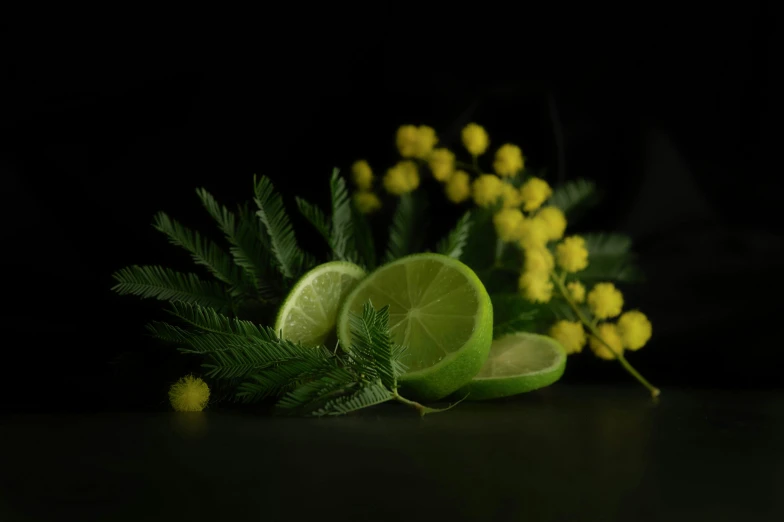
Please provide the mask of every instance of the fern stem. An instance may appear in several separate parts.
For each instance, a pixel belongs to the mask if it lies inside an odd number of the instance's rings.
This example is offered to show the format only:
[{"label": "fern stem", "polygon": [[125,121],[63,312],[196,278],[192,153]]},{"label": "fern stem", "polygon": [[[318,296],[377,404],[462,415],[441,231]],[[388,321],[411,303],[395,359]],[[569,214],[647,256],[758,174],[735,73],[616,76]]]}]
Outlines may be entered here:
[{"label": "fern stem", "polygon": [[655,387],[640,374],[626,359],[622,353],[617,353],[599,334],[594,323],[588,320],[582,313],[570,297],[563,283],[559,277],[552,277],[558,287],[559,291],[580,320],[589,330],[591,334],[599,340],[616,358],[627,371],[649,390],[653,398],[658,397],[661,393],[659,389]]}]

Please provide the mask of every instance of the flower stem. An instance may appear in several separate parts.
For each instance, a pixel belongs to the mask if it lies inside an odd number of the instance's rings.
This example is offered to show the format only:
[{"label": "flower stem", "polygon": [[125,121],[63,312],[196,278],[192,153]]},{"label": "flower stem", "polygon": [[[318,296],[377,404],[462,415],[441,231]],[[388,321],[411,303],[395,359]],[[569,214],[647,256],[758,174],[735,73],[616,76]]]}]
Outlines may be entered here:
[{"label": "flower stem", "polygon": [[423,416],[429,413],[433,413],[444,412],[451,409],[464,400],[464,398],[445,408],[431,408],[423,405],[415,401],[410,400],[403,397],[395,390],[391,393],[393,394],[393,399],[416,409],[420,417],[425,417]]},{"label": "flower stem", "polygon": [[625,369],[650,391],[651,395],[655,398],[660,395],[660,390],[647,381],[626,359],[622,353],[617,353],[599,334],[596,328],[595,322],[589,321],[582,313],[573,301],[567,291],[561,278],[557,277],[552,277],[558,287],[559,291],[580,320],[598,340],[608,348]]},{"label": "flower stem", "polygon": [[495,266],[500,268],[501,264],[501,259],[504,251],[505,243],[501,239],[497,239],[495,253]]}]

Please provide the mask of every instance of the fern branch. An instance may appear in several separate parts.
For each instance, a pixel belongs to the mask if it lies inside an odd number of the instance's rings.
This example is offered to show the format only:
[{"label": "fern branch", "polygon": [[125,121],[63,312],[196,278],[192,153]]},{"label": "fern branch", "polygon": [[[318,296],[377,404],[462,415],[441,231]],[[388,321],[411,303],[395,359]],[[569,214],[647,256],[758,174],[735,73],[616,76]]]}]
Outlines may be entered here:
[{"label": "fern branch", "polygon": [[597,191],[597,187],[595,183],[584,179],[578,179],[563,184],[555,189],[549,200],[549,204],[558,208],[568,217],[570,217],[582,210],[597,203],[599,198]]},{"label": "fern branch", "polygon": [[167,301],[188,303],[217,308],[228,308],[231,300],[220,283],[204,281],[194,274],[186,274],[158,266],[139,266],[135,265],[121,269],[113,274],[113,278],[118,282],[111,289],[121,295],[134,295],[143,298],[154,298]]},{"label": "fern branch", "polygon": [[313,412],[312,416],[330,416],[347,414],[362,409],[377,405],[393,399],[394,395],[379,381],[365,384],[354,393],[328,401],[323,407]]},{"label": "fern branch", "polygon": [[390,262],[417,251],[420,245],[424,226],[424,219],[425,203],[423,198],[412,193],[401,195],[390,227],[389,238],[385,261]]},{"label": "fern branch", "polygon": [[219,313],[213,309],[196,304],[178,303],[172,303],[170,313],[191,325],[205,332],[227,335],[232,335],[244,337],[251,337],[271,342],[277,338],[271,328],[258,325],[250,321],[232,318]]},{"label": "fern branch", "polygon": [[330,226],[328,218],[325,215],[318,207],[301,198],[296,197],[295,200],[300,212],[314,227],[329,245],[330,239]]},{"label": "fern branch", "polygon": [[454,258],[459,259],[463,252],[467,243],[470,231],[472,225],[470,212],[466,212],[458,221],[453,230],[437,244],[437,252]]},{"label": "fern branch", "polygon": [[350,313],[349,322],[351,333],[351,348],[349,356],[359,364],[362,373],[366,375],[369,380],[377,379],[390,390],[396,390],[398,375],[392,359],[394,345],[392,341],[388,323],[389,315],[389,306],[384,307],[377,312],[370,303],[365,303],[361,316],[355,313]]},{"label": "fern branch", "polygon": [[297,245],[293,228],[286,212],[281,196],[274,191],[274,186],[267,177],[262,176],[257,182],[254,178],[255,194],[255,199],[258,209],[257,214],[264,224],[269,235],[271,247],[277,261],[278,269],[285,278],[291,279],[298,276],[303,266],[304,254]]},{"label": "fern branch", "polygon": [[367,270],[373,270],[376,266],[376,259],[375,242],[371,228],[366,216],[359,211],[353,201],[351,203],[351,213],[353,224],[353,231],[355,247],[358,258],[357,261]]},{"label": "fern branch", "polygon": [[352,262],[356,260],[353,236],[353,222],[351,210],[351,202],[345,181],[339,174],[339,170],[334,168],[330,182],[332,210],[330,234],[330,245],[336,259]]}]

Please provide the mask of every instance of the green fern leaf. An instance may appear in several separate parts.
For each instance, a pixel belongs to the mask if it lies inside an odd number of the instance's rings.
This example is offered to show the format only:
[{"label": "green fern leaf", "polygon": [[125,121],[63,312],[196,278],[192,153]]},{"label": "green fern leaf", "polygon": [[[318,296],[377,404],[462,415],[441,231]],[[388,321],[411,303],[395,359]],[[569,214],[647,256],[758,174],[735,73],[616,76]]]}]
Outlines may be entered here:
[{"label": "green fern leaf", "polygon": [[401,195],[390,226],[389,239],[385,261],[390,262],[418,251],[421,245],[425,224],[424,218],[426,205],[423,195],[415,193],[410,193]]},{"label": "green fern leaf", "polygon": [[456,259],[460,258],[466,246],[471,227],[471,212],[466,212],[458,221],[454,229],[444,238],[439,242],[436,249],[438,253],[452,257]]},{"label": "green fern leaf", "polygon": [[296,197],[295,200],[300,212],[314,227],[329,245],[330,239],[330,226],[328,218],[325,215],[318,207],[301,198]]},{"label": "green fern leaf", "polygon": [[347,414],[362,409],[377,405],[393,399],[393,394],[379,381],[370,383],[364,385],[355,392],[329,401],[321,408],[312,413],[313,416],[330,416]]},{"label": "green fern leaf", "polygon": [[497,237],[492,218],[494,214],[501,205],[488,208],[476,208],[471,211],[471,225],[466,243],[461,256],[461,261],[477,272],[481,272],[494,266],[495,260],[496,241]]},{"label": "green fern leaf", "polygon": [[279,271],[285,278],[292,279],[300,275],[305,260],[305,256],[297,244],[293,228],[286,212],[281,196],[274,191],[274,186],[267,177],[262,176],[257,182],[254,178],[255,194],[255,199],[258,209],[257,214],[264,224],[269,235],[271,247],[276,259]]},{"label": "green fern leaf", "polygon": [[493,322],[493,337],[497,338],[512,333],[523,331],[535,331],[536,319],[538,311],[538,306],[523,298],[520,294],[514,293],[508,293],[506,294],[492,294],[490,295],[494,313]]},{"label": "green fern leaf", "polygon": [[134,295],[143,298],[153,298],[175,302],[191,303],[225,310],[230,304],[230,298],[220,283],[204,281],[194,274],[185,274],[166,268],[158,266],[138,266],[134,265],[115,272],[112,277],[118,282],[111,289],[121,295]]},{"label": "green fern leaf", "polygon": [[360,212],[352,200],[351,207],[351,213],[353,224],[353,229],[354,241],[358,259],[357,260],[365,269],[371,271],[376,268],[376,258],[375,243],[372,231],[369,223],[365,215]]},{"label": "green fern leaf", "polygon": [[365,303],[361,316],[353,312],[350,313],[349,322],[352,337],[351,348],[349,355],[351,359],[357,362],[361,372],[370,380],[379,379],[382,384],[391,390],[397,389],[397,379],[398,375],[392,359],[394,345],[392,341],[388,323],[389,317],[389,306],[376,311],[370,303]]},{"label": "green fern leaf", "polygon": [[567,182],[555,189],[549,200],[549,205],[559,208],[567,217],[573,220],[586,209],[598,203],[599,199],[596,183],[582,179]]},{"label": "green fern leaf", "polygon": [[631,251],[632,242],[630,237],[623,234],[613,233],[589,233],[582,236],[585,240],[585,244],[589,254],[587,268],[577,273],[572,277],[587,283],[593,283],[601,281],[609,281],[633,283],[644,280],[642,273],[635,264],[636,257]]},{"label": "green fern leaf", "polygon": [[172,303],[170,313],[183,321],[204,332],[208,332],[217,334],[256,338],[268,342],[274,341],[277,337],[271,328],[258,325],[250,321],[232,318],[219,313],[213,309],[196,304],[180,303]]},{"label": "green fern leaf", "polygon": [[187,343],[194,334],[180,327],[159,321],[152,321],[145,326],[146,330],[154,337],[161,340],[172,343]]},{"label": "green fern leaf", "polygon": [[334,168],[330,182],[332,210],[330,236],[330,244],[335,258],[339,260],[356,262],[353,234],[353,223],[351,209],[351,202],[345,181],[339,174],[339,170]]},{"label": "green fern leaf", "polygon": [[304,382],[290,391],[277,402],[276,407],[281,410],[289,412],[296,410],[312,410],[316,406],[320,406],[336,394],[345,393],[358,385],[358,377],[347,368],[338,366],[324,372],[310,380]]}]

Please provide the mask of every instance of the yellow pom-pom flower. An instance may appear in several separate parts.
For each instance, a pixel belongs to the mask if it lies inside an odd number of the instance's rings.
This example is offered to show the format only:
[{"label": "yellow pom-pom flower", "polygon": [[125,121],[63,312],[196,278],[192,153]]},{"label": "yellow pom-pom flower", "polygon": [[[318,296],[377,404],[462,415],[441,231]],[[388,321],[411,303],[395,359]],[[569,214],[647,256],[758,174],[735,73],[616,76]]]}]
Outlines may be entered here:
[{"label": "yellow pom-pom flower", "polygon": [[574,281],[567,284],[567,289],[569,293],[570,298],[576,303],[583,303],[585,299],[585,295],[586,291],[584,286],[578,281]]},{"label": "yellow pom-pom flower", "polygon": [[502,209],[493,216],[493,220],[498,238],[504,242],[511,242],[518,239],[519,228],[524,218],[522,212],[518,209]]},{"label": "yellow pom-pom flower", "polygon": [[515,175],[524,168],[524,158],[521,149],[515,145],[511,144],[504,144],[496,151],[495,160],[493,164],[494,170],[499,176],[506,177],[511,177]]},{"label": "yellow pom-pom flower", "polygon": [[445,186],[445,194],[450,201],[454,203],[461,203],[469,198],[471,194],[470,177],[466,172],[458,170],[450,177]]},{"label": "yellow pom-pom flower", "polygon": [[208,386],[202,379],[188,375],[181,378],[171,386],[168,394],[170,402],[174,410],[180,412],[198,412],[203,411],[209,401],[210,391]]},{"label": "yellow pom-pom flower", "polygon": [[538,248],[530,248],[525,250],[525,263],[524,267],[526,272],[531,272],[549,274],[554,267],[554,258],[550,251],[544,247]]},{"label": "yellow pom-pom flower", "polygon": [[396,145],[401,156],[405,158],[411,158],[411,157],[423,159],[427,157],[434,147],[438,140],[435,131],[431,127],[425,126],[403,125],[398,129],[396,137]]},{"label": "yellow pom-pom flower", "polygon": [[474,181],[472,189],[474,202],[481,207],[488,207],[494,204],[502,194],[503,188],[503,183],[497,176],[490,174],[483,174]]},{"label": "yellow pom-pom flower", "polygon": [[565,320],[560,320],[551,327],[549,331],[549,335],[560,343],[565,349],[568,354],[581,353],[587,341],[586,335],[582,323],[578,321],[574,322]]},{"label": "yellow pom-pom flower", "polygon": [[474,156],[479,156],[484,154],[489,145],[489,138],[487,133],[484,128],[477,124],[473,123],[469,123],[462,131],[462,141],[467,151]]},{"label": "yellow pom-pom flower", "polygon": [[525,210],[529,212],[538,209],[552,194],[552,190],[548,183],[540,178],[532,177],[523,184],[520,188],[521,199]]},{"label": "yellow pom-pom flower", "polygon": [[381,208],[381,202],[377,195],[372,192],[360,191],[353,194],[354,202],[360,213],[367,214],[372,213]]},{"label": "yellow pom-pom flower", "polygon": [[596,356],[603,359],[611,360],[616,358],[616,354],[619,355],[623,353],[623,346],[621,338],[615,325],[611,323],[601,323],[596,328],[601,340],[591,335],[589,343],[591,349]]},{"label": "yellow pom-pom flower", "polygon": [[371,186],[372,186],[373,176],[372,170],[366,160],[357,160],[352,166],[351,170],[352,174],[352,178],[357,188],[361,191],[365,191],[370,190]]},{"label": "yellow pom-pom flower", "polygon": [[563,213],[559,208],[551,206],[541,208],[536,214],[536,217],[541,219],[547,224],[548,238],[550,240],[558,240],[562,238],[567,225],[566,219]]},{"label": "yellow pom-pom flower", "polygon": [[617,322],[617,328],[620,336],[625,347],[630,350],[637,350],[643,347],[651,337],[652,333],[652,326],[645,314],[636,310],[622,313]]},{"label": "yellow pom-pom flower", "polygon": [[545,223],[541,220],[537,218],[531,218],[529,219],[524,219],[520,225],[519,236],[519,245],[525,249],[531,249],[544,248],[548,240],[547,228]]},{"label": "yellow pom-pom flower", "polygon": [[552,296],[553,284],[550,280],[548,274],[539,272],[524,272],[519,279],[519,288],[525,298],[533,302],[538,302],[545,303],[549,302]]},{"label": "yellow pom-pom flower", "polygon": [[391,194],[396,195],[400,195],[408,193],[416,189],[419,185],[419,177],[416,164],[408,160],[404,160],[399,162],[393,167],[388,170],[383,180],[384,188]]},{"label": "yellow pom-pom flower", "polygon": [[512,185],[504,182],[501,196],[504,208],[517,208],[520,206],[521,202],[519,190]]},{"label": "yellow pom-pom flower", "polygon": [[428,163],[434,178],[441,182],[446,182],[450,178],[454,171],[454,166],[455,154],[444,148],[433,149],[428,158]]},{"label": "yellow pom-pom flower", "polygon": [[622,293],[611,283],[597,283],[587,295],[586,300],[595,318],[602,320],[615,317],[621,313],[624,302]]},{"label": "yellow pom-pom flower", "polygon": [[588,265],[588,251],[585,246],[585,242],[583,238],[579,236],[571,236],[566,238],[556,246],[556,259],[559,266],[569,273],[573,273],[585,269]]}]

